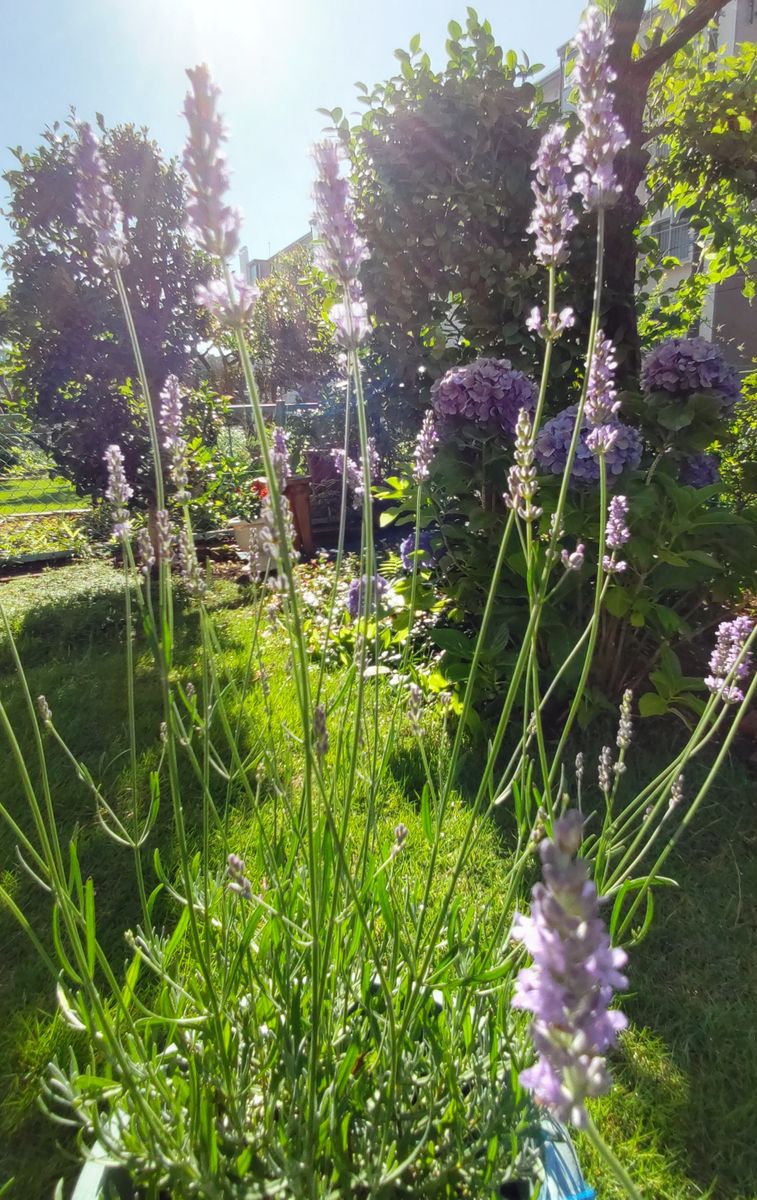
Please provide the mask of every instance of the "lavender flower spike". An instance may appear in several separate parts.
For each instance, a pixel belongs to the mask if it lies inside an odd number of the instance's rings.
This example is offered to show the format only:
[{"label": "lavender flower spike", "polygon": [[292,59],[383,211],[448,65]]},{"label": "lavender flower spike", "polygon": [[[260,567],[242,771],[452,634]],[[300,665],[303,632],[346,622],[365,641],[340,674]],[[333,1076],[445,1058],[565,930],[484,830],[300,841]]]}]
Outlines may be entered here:
[{"label": "lavender flower spike", "polygon": [[606,1093],[611,1083],[603,1056],[627,1021],[621,1013],[609,1009],[614,990],[626,988],[628,982],[620,972],[627,959],[624,952],[611,946],[606,928],[599,915],[597,894],[584,862],[576,857],[582,838],[582,817],[574,810],[554,822],[552,838],[539,842],[544,882],[534,885],[530,917],[516,915],[512,936],[521,941],[533,957],[533,965],[520,971],[512,1004],[532,1013],[531,1035],[539,1057],[535,1065],[521,1073],[521,1083],[559,1118],[581,1128],[586,1123],[585,1099]]},{"label": "lavender flower spike", "polygon": [[108,485],[105,494],[113,509],[114,523],[113,535],[118,538],[124,538],[128,536],[130,526],[128,510],[128,503],[133,495],[133,490],[126,480],[123,455],[119,446],[113,444],[107,447],[104,457],[108,473]]},{"label": "lavender flower spike", "polygon": [[533,168],[535,176],[532,186],[536,201],[532,219],[527,231],[536,237],[535,258],[546,267],[556,267],[568,258],[567,235],[577,223],[577,219],[570,206],[571,189],[568,180],[570,165],[566,144],[566,126],[555,123],[543,136]]},{"label": "lavender flower spike", "polygon": [[79,221],[94,231],[97,245],[93,259],[105,270],[122,269],[129,261],[123,229],[124,215],[107,180],[105,168],[99,149],[99,143],[88,123],[83,123],[78,126],[79,139],[76,151],[78,215]]},{"label": "lavender flower spike", "polygon": [[577,111],[583,128],[574,142],[570,155],[571,160],[579,169],[574,184],[575,190],[582,196],[585,209],[590,211],[614,204],[620,191],[614,172],[614,160],[619,151],[628,145],[628,140],[613,110],[613,94],[611,86],[616,76],[608,61],[608,50],[611,40],[599,8],[591,4],[575,39],[576,53],[574,73],[578,94]]},{"label": "lavender flower spike", "polygon": [[[357,231],[348,180],[341,175],[340,149],[336,141],[329,139],[316,144],[312,150],[317,169],[317,178],[313,191],[315,218],[319,239],[316,248],[316,262],[325,272],[347,288],[356,281],[360,264],[367,256],[367,248]],[[361,301],[361,297],[356,292],[349,297],[353,303]]]},{"label": "lavender flower spike", "polygon": [[161,403],[160,422],[164,438],[163,446],[169,452],[171,476],[177,491],[177,500],[181,503],[186,503],[189,499],[186,457],[186,442],[182,435],[182,406],[179,381],[174,375],[169,375],[160,394]]},{"label": "lavender flower spike", "polygon": [[419,486],[428,478],[438,439],[433,409],[428,409],[424,415],[414,454],[415,463],[413,471],[413,479]]},{"label": "lavender flower spike", "polygon": [[614,418],[620,407],[620,402],[616,400],[617,392],[614,384],[617,362],[612,341],[599,329],[596,338],[588,375],[585,414],[587,423],[593,427],[601,426]]},{"label": "lavender flower spike", "polygon": [[225,196],[229,186],[229,175],[221,148],[226,139],[226,131],[216,108],[220,89],[212,82],[207,65],[203,64],[186,71],[193,89],[186,95],[183,110],[190,130],[183,154],[183,165],[189,178],[187,213],[190,227],[198,243],[208,254],[225,260],[234,253],[239,243],[240,215],[226,203]]},{"label": "lavender flower spike", "polygon": [[727,703],[732,704],[741,703],[744,698],[743,690],[737,685],[751,676],[753,659],[751,648],[743,654],[744,648],[752,632],[754,625],[753,621],[744,615],[731,621],[721,623],[718,627],[716,642],[710,661],[710,673],[704,681],[709,690],[718,695]]},{"label": "lavender flower spike", "polygon": [[630,531],[626,524],[628,513],[628,502],[626,496],[619,495],[612,497],[609,505],[606,532],[606,544],[611,549],[618,549],[630,539]]}]

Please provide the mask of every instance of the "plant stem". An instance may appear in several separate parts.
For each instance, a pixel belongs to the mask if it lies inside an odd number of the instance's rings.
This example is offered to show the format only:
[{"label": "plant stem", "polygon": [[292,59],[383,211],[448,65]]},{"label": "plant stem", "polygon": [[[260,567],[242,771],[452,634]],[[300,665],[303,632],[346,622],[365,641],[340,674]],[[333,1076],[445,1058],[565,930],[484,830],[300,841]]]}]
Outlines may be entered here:
[{"label": "plant stem", "polygon": [[614,1153],[602,1137],[589,1114],[587,1114],[587,1123],[583,1130],[583,1132],[614,1177],[616,1181],[623,1189],[630,1200],[644,1200],[629,1175]]}]

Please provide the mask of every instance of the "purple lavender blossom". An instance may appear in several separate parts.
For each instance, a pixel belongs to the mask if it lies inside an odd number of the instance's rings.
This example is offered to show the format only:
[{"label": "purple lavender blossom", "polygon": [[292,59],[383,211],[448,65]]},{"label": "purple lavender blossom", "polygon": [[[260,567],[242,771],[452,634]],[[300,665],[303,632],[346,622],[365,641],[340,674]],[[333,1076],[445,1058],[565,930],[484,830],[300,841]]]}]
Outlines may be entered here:
[{"label": "purple lavender blossom", "polygon": [[618,423],[614,422],[604,424],[591,428],[586,437],[587,448],[597,457],[606,457],[612,451],[616,444],[619,436]]},{"label": "purple lavender blossom", "polygon": [[716,642],[709,664],[711,673],[704,681],[709,690],[718,695],[728,704],[742,703],[745,694],[737,684],[744,681],[751,675],[753,658],[751,647],[737,664],[737,662],[754,627],[754,622],[744,615],[728,622],[723,622],[718,626]]},{"label": "purple lavender blossom", "polygon": [[521,372],[513,369],[510,360],[504,359],[480,358],[464,366],[452,368],[432,386],[431,394],[434,411],[439,419],[462,419],[500,428],[510,434],[514,434],[520,410],[524,409],[530,414],[535,408],[536,388],[533,382]]},{"label": "purple lavender blossom", "polygon": [[585,414],[588,424],[592,426],[601,426],[615,417],[620,407],[615,386],[615,375],[617,364],[613,342],[599,329],[596,338],[588,375]]},{"label": "purple lavender blossom", "polygon": [[419,570],[423,568],[430,569],[434,564],[434,557],[431,536],[428,531],[421,531],[418,540],[418,554],[416,560],[415,547],[415,530],[400,542],[400,555],[404,571],[412,573],[415,560]]},{"label": "purple lavender blossom", "polygon": [[[341,175],[341,152],[337,141],[330,139],[316,144],[312,150],[317,170],[317,177],[313,190],[318,241],[316,245],[316,262],[323,271],[347,288],[356,281],[360,265],[367,256],[367,247],[358,234],[348,180]],[[350,298],[353,303],[362,299],[356,291]]]},{"label": "purple lavender blossom", "polygon": [[700,337],[690,338],[677,338],[673,337],[657,345],[645,358],[641,374],[642,387],[646,393],[664,391],[677,395],[688,395],[701,391],[713,391],[720,394],[722,409],[729,408],[741,395],[739,372],[726,362],[719,347]]},{"label": "purple lavender blossom", "polygon": [[195,290],[195,299],[197,304],[205,309],[223,325],[230,327],[240,327],[244,325],[255,302],[259,297],[260,293],[257,287],[249,285],[236,275],[231,275],[231,292],[223,280],[215,279],[206,284],[198,285]]},{"label": "purple lavender blossom", "polygon": [[582,817],[575,811],[554,822],[552,838],[539,842],[544,882],[534,885],[530,917],[516,915],[512,936],[521,941],[532,956],[533,964],[519,973],[512,1005],[532,1012],[531,1036],[539,1056],[535,1065],[520,1074],[522,1084],[560,1119],[581,1128],[586,1122],[585,1100],[606,1093],[611,1083],[603,1055],[627,1023],[622,1013],[608,1009],[615,989],[625,989],[628,980],[620,973],[628,958],[622,950],[612,948],[605,925],[599,915],[597,894],[584,862],[576,857],[582,838]]},{"label": "purple lavender blossom", "polygon": [[618,495],[610,499],[606,529],[606,543],[609,549],[618,549],[630,539],[630,531],[626,524],[628,513],[628,502],[626,496]]},{"label": "purple lavender blossom", "polygon": [[124,216],[108,181],[98,142],[89,124],[81,123],[77,128],[79,138],[76,150],[78,217],[79,221],[94,231],[96,242],[94,261],[105,270],[120,269],[129,263],[123,230]]},{"label": "purple lavender blossom", "polygon": [[371,329],[366,302],[362,297],[362,291],[358,282],[354,281],[349,286],[349,303],[337,303],[332,306],[329,316],[335,328],[335,340],[345,350],[355,350],[368,339]]},{"label": "purple lavender blossom", "polygon": [[223,122],[216,109],[220,89],[212,82],[207,65],[202,64],[186,72],[193,90],[186,94],[183,111],[190,129],[183,156],[183,164],[189,179],[187,209],[189,225],[199,245],[210,255],[225,260],[233,254],[239,243],[240,217],[226,202],[225,195],[229,186],[229,176],[222,148],[227,138]]},{"label": "purple lavender blossom", "polygon": [[370,578],[366,575],[352,580],[348,589],[346,605],[350,617],[355,621],[364,610],[363,587],[367,589],[369,594],[368,601],[369,612],[374,613],[381,607],[381,600],[388,591],[388,584],[378,573]]},{"label": "purple lavender blossom", "polygon": [[575,313],[571,307],[565,307],[558,313],[549,314],[546,319],[542,317],[542,312],[538,306],[534,306],[525,322],[527,329],[546,340],[557,340],[566,329],[572,328],[575,323]]},{"label": "purple lavender blossom", "polygon": [[428,409],[425,413],[417,441],[414,456],[415,463],[413,471],[413,477],[416,484],[421,485],[428,477],[438,440],[438,436],[433,409]]},{"label": "purple lavender blossom", "polygon": [[608,62],[608,50],[612,40],[599,9],[593,5],[588,8],[575,40],[576,53],[574,76],[578,94],[577,112],[583,128],[571,148],[570,159],[580,169],[574,181],[574,190],[582,196],[585,209],[589,211],[614,204],[620,191],[614,172],[614,161],[619,151],[628,145],[628,140],[614,112],[612,84],[616,76]]},{"label": "purple lavender blossom", "polygon": [[123,455],[119,446],[112,444],[107,447],[104,456],[108,474],[108,484],[105,494],[113,509],[114,525],[113,532],[115,537],[124,538],[128,536],[130,525],[128,510],[128,503],[133,495],[133,490],[126,480]]},{"label": "purple lavender blossom", "polygon": [[584,564],[585,556],[585,543],[578,543],[574,551],[571,552],[566,549],[561,550],[561,561],[566,571],[577,571],[581,570]]},{"label": "purple lavender blossom", "polygon": [[570,165],[566,144],[566,126],[555,123],[543,136],[536,159],[532,166],[536,176],[531,185],[536,201],[532,219],[527,231],[536,237],[535,258],[546,267],[556,267],[568,258],[567,236],[578,221],[570,206],[571,189],[568,180]]},{"label": "purple lavender blossom", "polygon": [[171,476],[177,491],[177,499],[181,504],[189,500],[186,458],[186,442],[182,435],[182,407],[179,380],[174,376],[168,375],[161,394],[160,424],[164,437],[163,447],[169,452]]},{"label": "purple lavender blossom", "polygon": [[245,899],[250,900],[252,896],[252,886],[250,880],[245,876],[246,865],[243,859],[238,855],[230,853],[227,859],[228,873],[230,878],[229,889]]},{"label": "purple lavender blossom", "polygon": [[[578,405],[572,405],[559,413],[542,427],[537,438],[535,447],[536,459],[542,471],[559,475],[565,471]],[[613,446],[606,452],[605,461],[610,478],[618,476],[625,470],[637,468],[641,460],[642,446],[641,438],[636,430],[615,419],[612,424],[615,435]],[[574,485],[598,483],[600,474],[599,462],[587,443],[591,430],[584,418],[571,471],[571,481]]]},{"label": "purple lavender blossom", "polygon": [[719,482],[721,477],[719,460],[716,455],[704,452],[685,457],[682,461],[680,469],[679,480],[682,485],[698,488],[706,487]]}]

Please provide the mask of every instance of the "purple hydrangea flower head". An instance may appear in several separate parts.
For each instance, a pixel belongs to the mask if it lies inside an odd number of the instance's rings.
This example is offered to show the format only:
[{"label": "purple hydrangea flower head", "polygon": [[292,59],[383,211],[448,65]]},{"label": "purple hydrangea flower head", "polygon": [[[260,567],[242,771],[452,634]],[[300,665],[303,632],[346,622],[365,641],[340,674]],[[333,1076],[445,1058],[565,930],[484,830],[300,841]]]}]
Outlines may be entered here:
[{"label": "purple hydrangea flower head", "polygon": [[418,556],[416,560],[415,553],[415,530],[400,542],[400,555],[404,570],[409,573],[413,571],[414,562],[417,561],[418,569],[424,568],[429,569],[434,565],[434,557],[430,532],[421,530],[418,540]]},{"label": "purple hydrangea flower head", "polygon": [[535,176],[532,186],[536,201],[532,219],[527,231],[536,237],[535,258],[542,264],[549,267],[558,266],[568,258],[567,235],[578,221],[570,206],[571,189],[568,179],[570,164],[566,143],[566,127],[561,124],[555,124],[547,130],[542,139],[533,168]]},{"label": "purple hydrangea flower head", "polygon": [[381,607],[381,600],[388,590],[388,584],[378,573],[369,578],[367,575],[352,580],[348,589],[346,607],[351,619],[356,620],[364,609],[363,589],[366,588],[368,592],[368,610],[374,613]]},{"label": "purple hydrangea flower head", "polygon": [[415,449],[413,476],[415,483],[421,485],[428,477],[438,439],[436,427],[435,416],[433,409],[428,409],[424,416]]},{"label": "purple hydrangea flower head", "polygon": [[622,1013],[609,1009],[614,991],[628,986],[621,970],[628,958],[622,950],[612,948],[604,922],[600,919],[598,897],[584,861],[576,857],[582,838],[582,817],[575,811],[554,822],[552,838],[543,840],[539,846],[544,881],[533,888],[530,917],[516,916],[512,934],[531,953],[533,964],[519,972],[512,1004],[532,1013],[531,1034],[538,1056],[536,1064],[521,1074],[521,1083],[559,1118],[581,1128],[586,1122],[585,1099],[603,1094],[611,1084],[603,1056],[627,1022]]},{"label": "purple hydrangea flower head", "polygon": [[571,149],[570,159],[579,169],[574,182],[575,190],[582,196],[585,209],[590,211],[614,204],[620,191],[614,172],[614,160],[619,151],[628,145],[628,140],[614,112],[612,84],[616,76],[608,62],[608,51],[611,41],[604,18],[596,6],[590,5],[575,40],[576,56],[574,68],[574,77],[578,93],[577,111],[582,127]]},{"label": "purple hydrangea flower head", "polygon": [[741,703],[745,695],[738,684],[745,681],[752,673],[753,654],[750,648],[739,661],[745,645],[753,630],[754,622],[746,616],[741,616],[731,621],[723,622],[718,626],[716,642],[709,664],[711,673],[704,681],[710,691],[717,694],[727,703]]},{"label": "purple hydrangea flower head", "polygon": [[[542,471],[560,475],[565,470],[577,412],[577,405],[571,405],[544,424],[537,437],[535,449],[536,459]],[[605,453],[605,460],[609,478],[615,477],[628,469],[635,469],[641,461],[642,447],[641,437],[635,429],[617,420],[613,420],[611,427],[614,435],[613,444]],[[588,444],[588,439],[593,431],[584,418],[571,473],[571,483],[576,484],[596,484],[600,475],[599,462]]]},{"label": "purple hydrangea flower head", "polygon": [[199,245],[209,254],[225,260],[237,249],[239,243],[240,215],[226,203],[226,195],[229,185],[229,176],[222,147],[227,139],[224,123],[217,111],[217,101],[221,90],[213,83],[207,65],[202,64],[186,71],[192,90],[186,94],[183,111],[190,128],[183,155],[183,164],[188,177],[187,213],[189,226]]},{"label": "purple hydrangea flower head", "polygon": [[679,479],[681,484],[697,488],[707,487],[720,481],[719,459],[716,455],[702,452],[686,457],[681,464]]},{"label": "purple hydrangea flower head", "polygon": [[723,409],[728,408],[740,397],[741,391],[738,371],[726,362],[719,347],[701,337],[686,338],[673,337],[659,344],[651,350],[644,360],[641,375],[642,387],[646,393],[664,391],[681,397],[700,391],[713,391],[719,393]]},{"label": "purple hydrangea flower head", "polygon": [[[368,256],[364,240],[358,234],[348,180],[341,174],[342,154],[339,144],[332,138],[316,144],[312,150],[318,173],[313,192],[318,240],[316,244],[316,262],[323,271],[347,288],[355,282],[361,262]],[[360,301],[361,297],[356,291],[351,297],[353,303]]]},{"label": "purple hydrangea flower head", "polygon": [[615,386],[615,373],[617,369],[617,361],[612,340],[599,330],[596,336],[593,353],[589,369],[585,413],[588,424],[592,426],[600,426],[615,417],[620,407]]},{"label": "purple hydrangea flower head", "polygon": [[95,261],[105,270],[120,269],[129,263],[123,230],[124,216],[108,181],[98,142],[89,124],[81,123],[77,129],[79,139],[76,148],[78,216],[79,221],[93,230],[96,240]]},{"label": "purple hydrangea flower head", "polygon": [[498,427],[510,434],[514,434],[520,410],[532,413],[535,407],[536,387],[526,375],[512,368],[512,363],[506,359],[479,358],[464,366],[452,368],[432,386],[431,393],[434,411],[439,419],[462,419],[484,425]]}]

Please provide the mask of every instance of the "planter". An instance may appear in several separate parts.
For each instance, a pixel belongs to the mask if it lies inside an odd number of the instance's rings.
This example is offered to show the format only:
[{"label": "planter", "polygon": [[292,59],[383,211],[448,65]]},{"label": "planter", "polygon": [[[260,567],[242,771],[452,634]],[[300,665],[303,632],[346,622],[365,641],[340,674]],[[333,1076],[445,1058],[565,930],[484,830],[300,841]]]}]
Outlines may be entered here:
[{"label": "planter", "polygon": [[[596,1194],[584,1181],[568,1130],[548,1117],[543,1117],[541,1125],[542,1158],[545,1172],[545,1180],[538,1194],[540,1200],[595,1200]],[[76,1183],[70,1200],[135,1200],[136,1194],[124,1169],[111,1166],[101,1146],[97,1144],[91,1149]]]},{"label": "planter", "polygon": [[[313,552],[313,542],[310,515],[310,495],[311,491],[310,478],[306,476],[293,476],[288,478],[284,493],[288,501],[293,523],[295,547],[305,557],[310,557]],[[262,523],[260,519],[250,521],[240,518],[231,518],[230,523],[239,550],[244,553],[250,553],[250,538],[253,531],[260,528]]]}]

